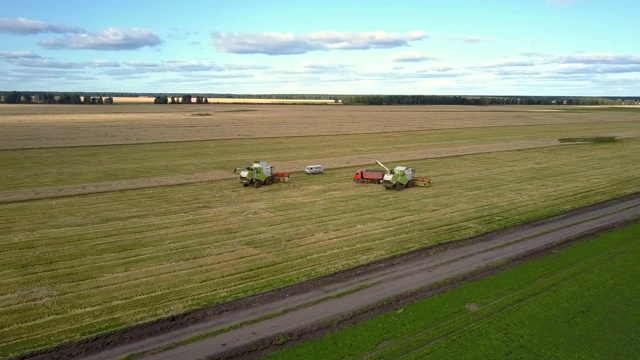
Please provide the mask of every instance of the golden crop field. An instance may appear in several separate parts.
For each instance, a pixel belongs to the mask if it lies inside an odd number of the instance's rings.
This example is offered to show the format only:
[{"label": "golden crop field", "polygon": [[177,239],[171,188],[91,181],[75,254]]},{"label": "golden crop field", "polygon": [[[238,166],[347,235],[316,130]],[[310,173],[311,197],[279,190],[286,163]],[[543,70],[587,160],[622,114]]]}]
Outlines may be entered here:
[{"label": "golden crop field", "polygon": [[[212,104],[175,106],[145,105],[91,106],[0,106],[0,245],[0,356],[6,356],[229,300],[344,269],[409,250],[502,228],[640,190],[640,111],[559,107],[374,107],[364,106]],[[353,184],[351,175],[362,167],[374,167],[377,158],[389,166],[402,165],[413,167],[419,177],[432,178],[432,187],[389,192],[377,185]],[[241,187],[231,170],[251,164],[253,160],[267,160],[279,171],[294,171],[291,181],[255,189]],[[559,144],[558,137],[619,136],[619,141],[600,144]],[[301,172],[305,165],[324,164],[325,175],[308,176]]]},{"label": "golden crop field", "polygon": [[[625,108],[633,111],[609,111],[605,108],[588,109],[577,107],[560,112],[556,107],[532,106],[476,107],[440,106],[400,106],[378,107],[373,106],[287,105],[224,104],[193,105],[114,105],[91,106],[69,105],[3,105],[0,109],[0,149],[101,145],[191,141],[200,140],[332,135],[363,134],[488,127],[512,127],[541,125],[598,124],[603,127],[608,123],[616,123],[608,127],[607,133],[618,136],[638,136],[638,128],[618,129],[620,123],[634,123],[637,119],[637,108]],[[530,138],[541,138],[531,133]]]}]

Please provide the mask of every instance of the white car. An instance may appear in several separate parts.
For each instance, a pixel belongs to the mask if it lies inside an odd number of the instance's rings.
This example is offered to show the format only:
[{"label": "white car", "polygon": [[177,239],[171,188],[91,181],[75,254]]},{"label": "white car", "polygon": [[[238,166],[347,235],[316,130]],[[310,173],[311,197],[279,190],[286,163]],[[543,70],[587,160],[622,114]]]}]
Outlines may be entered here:
[{"label": "white car", "polygon": [[322,165],[310,165],[305,168],[305,173],[309,175],[314,174],[322,174],[324,173],[324,169]]}]

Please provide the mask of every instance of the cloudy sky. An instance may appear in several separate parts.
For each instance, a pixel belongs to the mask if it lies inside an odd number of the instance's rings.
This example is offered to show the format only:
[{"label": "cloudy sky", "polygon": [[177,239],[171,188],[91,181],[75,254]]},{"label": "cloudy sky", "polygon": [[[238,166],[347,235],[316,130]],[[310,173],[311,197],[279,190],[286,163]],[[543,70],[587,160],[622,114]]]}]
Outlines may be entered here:
[{"label": "cloudy sky", "polygon": [[222,93],[429,94],[632,96],[640,94],[640,2],[628,0],[446,0],[363,1],[197,0],[184,1],[142,0],[76,1],[29,0],[25,1],[3,1],[0,14],[0,90],[87,91],[191,93]]}]

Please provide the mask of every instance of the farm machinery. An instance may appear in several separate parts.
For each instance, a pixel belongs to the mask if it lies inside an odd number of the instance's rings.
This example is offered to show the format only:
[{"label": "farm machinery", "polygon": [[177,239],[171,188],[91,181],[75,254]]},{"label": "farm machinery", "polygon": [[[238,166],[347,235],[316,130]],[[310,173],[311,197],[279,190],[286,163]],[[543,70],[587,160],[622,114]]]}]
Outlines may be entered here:
[{"label": "farm machinery", "polygon": [[357,183],[374,183],[378,184],[382,183],[385,174],[384,170],[361,169],[356,172],[353,177],[353,181]]},{"label": "farm machinery", "polygon": [[415,186],[428,187],[430,184],[430,179],[420,178],[414,177],[414,169],[403,166],[396,166],[392,171],[382,163],[376,159],[377,164],[383,167],[386,171],[382,180],[382,183],[385,189],[391,189],[402,190],[405,188],[410,188]]},{"label": "farm machinery", "polygon": [[238,179],[243,185],[245,187],[252,185],[257,189],[263,185],[270,185],[276,182],[288,182],[291,178],[291,174],[283,172],[275,172],[274,167],[269,165],[266,161],[254,161],[252,167],[237,168],[233,171],[240,174]]}]

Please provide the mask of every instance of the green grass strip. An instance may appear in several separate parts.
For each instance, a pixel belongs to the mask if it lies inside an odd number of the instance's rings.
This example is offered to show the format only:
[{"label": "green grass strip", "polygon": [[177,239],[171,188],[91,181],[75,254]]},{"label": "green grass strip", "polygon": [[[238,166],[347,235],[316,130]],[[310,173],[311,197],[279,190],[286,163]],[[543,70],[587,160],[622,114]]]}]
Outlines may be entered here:
[{"label": "green grass strip", "polygon": [[615,136],[595,136],[593,137],[581,137],[563,138],[559,138],[558,141],[562,143],[588,142],[593,143],[605,143],[617,141]]}]

